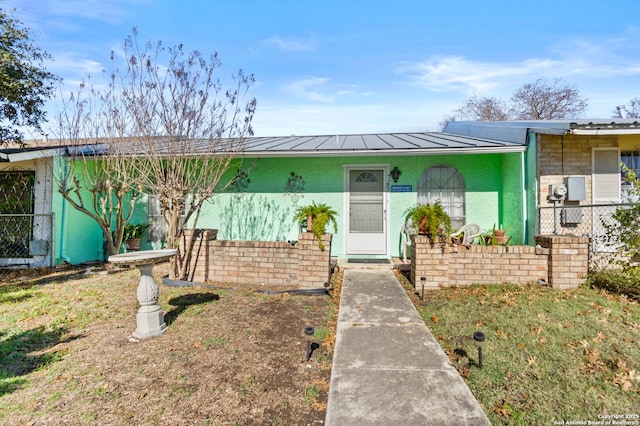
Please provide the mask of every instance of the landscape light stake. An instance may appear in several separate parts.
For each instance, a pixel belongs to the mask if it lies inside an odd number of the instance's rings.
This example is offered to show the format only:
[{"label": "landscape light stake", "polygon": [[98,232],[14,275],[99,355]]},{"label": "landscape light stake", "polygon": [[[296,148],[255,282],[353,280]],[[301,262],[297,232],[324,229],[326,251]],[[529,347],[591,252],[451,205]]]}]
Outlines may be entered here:
[{"label": "landscape light stake", "polygon": [[422,293],[421,298],[424,302],[424,290],[426,281],[426,277],[422,277],[420,278],[422,287]]},{"label": "landscape light stake", "polygon": [[478,348],[478,365],[481,370],[483,366],[482,353],[482,346],[485,340],[485,334],[479,331],[475,331],[473,335],[473,338]]},{"label": "landscape light stake", "polygon": [[312,343],[314,331],[314,328],[311,326],[306,326],[304,330],[305,338],[307,345],[305,360],[306,361],[310,360],[312,349]]}]

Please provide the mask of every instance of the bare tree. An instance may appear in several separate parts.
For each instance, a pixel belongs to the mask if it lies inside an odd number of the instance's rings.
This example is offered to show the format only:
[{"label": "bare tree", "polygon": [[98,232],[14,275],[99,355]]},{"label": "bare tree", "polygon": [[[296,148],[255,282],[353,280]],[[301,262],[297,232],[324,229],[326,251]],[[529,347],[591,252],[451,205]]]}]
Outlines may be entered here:
[{"label": "bare tree", "polygon": [[622,105],[618,106],[614,112],[614,118],[631,119],[640,118],[640,98],[637,97],[630,100],[626,105]]},{"label": "bare tree", "polygon": [[524,85],[514,93],[511,99],[513,104],[514,118],[522,120],[555,120],[560,119],[575,118],[583,114],[586,109],[588,104],[588,100],[580,97],[579,91],[572,85],[565,85],[561,84],[561,79],[557,79],[550,83],[545,79],[538,79],[533,83],[529,83]]},{"label": "bare tree", "polygon": [[501,100],[494,97],[486,97],[478,98],[474,96],[466,100],[463,106],[456,110],[460,116],[467,120],[478,121],[503,121],[509,119],[509,107]]},{"label": "bare tree", "polygon": [[62,113],[58,114],[58,136],[62,143],[70,146],[70,158],[60,167],[56,178],[58,190],[72,206],[95,220],[102,230],[111,254],[117,253],[122,242],[124,227],[132,215],[136,201],[142,192],[158,199],[167,229],[167,247],[179,249],[179,254],[172,261],[171,278],[186,279],[195,235],[184,230],[196,227],[204,204],[216,194],[234,182],[234,178],[222,181],[226,171],[244,147],[246,137],[252,135],[251,123],[256,107],[256,100],[243,101],[255,78],[240,71],[232,78],[232,86],[226,90],[215,75],[221,65],[217,53],[205,59],[198,51],[186,52],[182,45],[166,48],[161,43],[138,45],[136,29],[125,41],[121,56],[112,51],[113,72],[109,76],[107,89],[99,91],[83,84],[78,91],[63,101]]},{"label": "bare tree", "polygon": [[463,105],[444,118],[443,127],[449,122],[458,120],[477,121],[532,120],[541,120],[575,118],[586,111],[588,100],[580,97],[578,90],[574,86],[561,84],[561,80],[557,79],[550,83],[545,79],[539,79],[532,83],[525,84],[514,93],[509,102],[493,97],[478,98],[474,96],[466,100]]},{"label": "bare tree", "polygon": [[475,95],[466,100],[462,106],[454,110],[451,114],[444,117],[440,123],[442,130],[448,122],[462,121],[503,121],[509,119],[509,106],[503,101],[494,97],[485,97],[479,98]]},{"label": "bare tree", "polygon": [[[245,146],[245,138],[252,135],[251,123],[256,107],[256,100],[243,101],[255,78],[240,71],[233,78],[231,88],[225,90],[215,75],[221,64],[217,54],[205,58],[198,51],[185,52],[182,45],[166,48],[161,43],[138,45],[137,34],[135,30],[124,42],[124,53],[126,64],[122,71],[114,71],[106,98],[109,112],[106,129],[113,142],[109,152],[117,158],[130,157],[130,163],[136,168],[135,179],[138,185],[158,200],[167,226],[167,248],[187,247],[172,260],[172,278],[185,279],[190,261],[189,254],[194,242],[194,233],[185,234],[186,228],[196,228],[204,204],[231,182],[222,180],[224,174]],[[116,63],[119,59],[112,53],[112,58]]]},{"label": "bare tree", "polygon": [[55,183],[58,191],[72,207],[93,219],[101,229],[110,255],[117,254],[122,243],[125,226],[132,216],[135,203],[142,189],[134,177],[135,169],[129,158],[119,154],[114,148],[118,145],[119,140],[111,135],[106,134],[104,125],[108,110],[101,95],[83,83],[77,92],[70,94],[66,99],[62,96],[61,109],[56,116],[56,136],[61,144],[69,147],[69,157],[59,159],[60,163],[56,169]]}]

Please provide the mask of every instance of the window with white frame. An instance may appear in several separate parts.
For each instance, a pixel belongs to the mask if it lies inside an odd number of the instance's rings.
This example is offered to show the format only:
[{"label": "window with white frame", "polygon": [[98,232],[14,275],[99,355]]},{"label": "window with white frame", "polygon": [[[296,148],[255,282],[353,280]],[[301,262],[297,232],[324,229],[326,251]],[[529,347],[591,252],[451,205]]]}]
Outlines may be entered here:
[{"label": "window with white frame", "polygon": [[[630,170],[634,172],[636,176],[640,176],[640,151],[620,151],[620,161]],[[640,201],[637,196],[632,193],[631,189],[631,184],[628,180],[624,172],[621,172],[621,202],[626,203],[636,203]]]},{"label": "window with white frame", "polygon": [[453,229],[459,228],[465,224],[465,185],[464,180],[461,175],[455,168],[445,165],[436,165],[425,170],[422,174],[419,179],[417,191],[418,197],[418,204],[432,204],[438,201],[449,215],[451,219],[451,224]]},{"label": "window with white frame", "polygon": [[[158,199],[152,195],[148,195],[147,204],[148,202],[147,209],[148,222],[150,226],[147,233],[149,242],[166,242],[166,237],[168,229],[167,224],[164,218],[162,207]],[[184,219],[186,206],[183,203],[182,210],[181,224]]]}]

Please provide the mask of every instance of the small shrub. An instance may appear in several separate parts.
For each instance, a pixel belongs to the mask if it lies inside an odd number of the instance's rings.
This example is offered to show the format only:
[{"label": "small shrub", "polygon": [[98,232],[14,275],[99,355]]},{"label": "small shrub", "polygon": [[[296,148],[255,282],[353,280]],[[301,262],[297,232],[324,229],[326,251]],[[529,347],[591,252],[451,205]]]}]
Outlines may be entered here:
[{"label": "small shrub", "polygon": [[[637,259],[640,258],[640,203],[636,203],[630,204],[624,204],[617,208],[610,217],[602,220],[602,224],[605,230],[604,240],[604,244],[619,255],[613,258],[610,263],[617,265],[627,272],[637,268]],[[630,186],[629,195],[636,200],[640,198],[640,180],[633,170],[631,170],[621,163],[621,167],[624,178]],[[636,271],[635,276],[640,276]]]},{"label": "small shrub", "polygon": [[591,273],[588,278],[587,282],[591,287],[603,289],[613,293],[625,295],[632,299],[640,301],[640,268],[636,268],[628,269],[623,271],[619,270],[603,270]]}]

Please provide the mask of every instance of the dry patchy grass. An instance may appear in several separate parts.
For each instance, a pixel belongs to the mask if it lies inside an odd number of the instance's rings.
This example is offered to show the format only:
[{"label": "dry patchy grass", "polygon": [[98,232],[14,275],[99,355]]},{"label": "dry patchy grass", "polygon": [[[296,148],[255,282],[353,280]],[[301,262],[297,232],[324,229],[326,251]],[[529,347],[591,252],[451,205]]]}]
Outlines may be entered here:
[{"label": "dry patchy grass", "polygon": [[[134,327],[138,305],[135,294],[139,275],[135,269],[107,274],[75,269],[65,272],[25,271],[2,275],[0,286],[0,423],[12,425],[37,424],[196,424],[207,425],[320,424],[324,418],[330,373],[332,330],[335,326],[336,304],[330,297],[267,295],[244,288],[225,290],[210,288],[178,288],[161,285],[160,302],[169,328],[164,335],[134,343],[127,340]],[[315,325],[317,335],[324,339],[309,361],[303,361],[306,347],[303,338],[303,328],[307,324]],[[164,271],[161,265],[155,269],[157,282]]]}]

